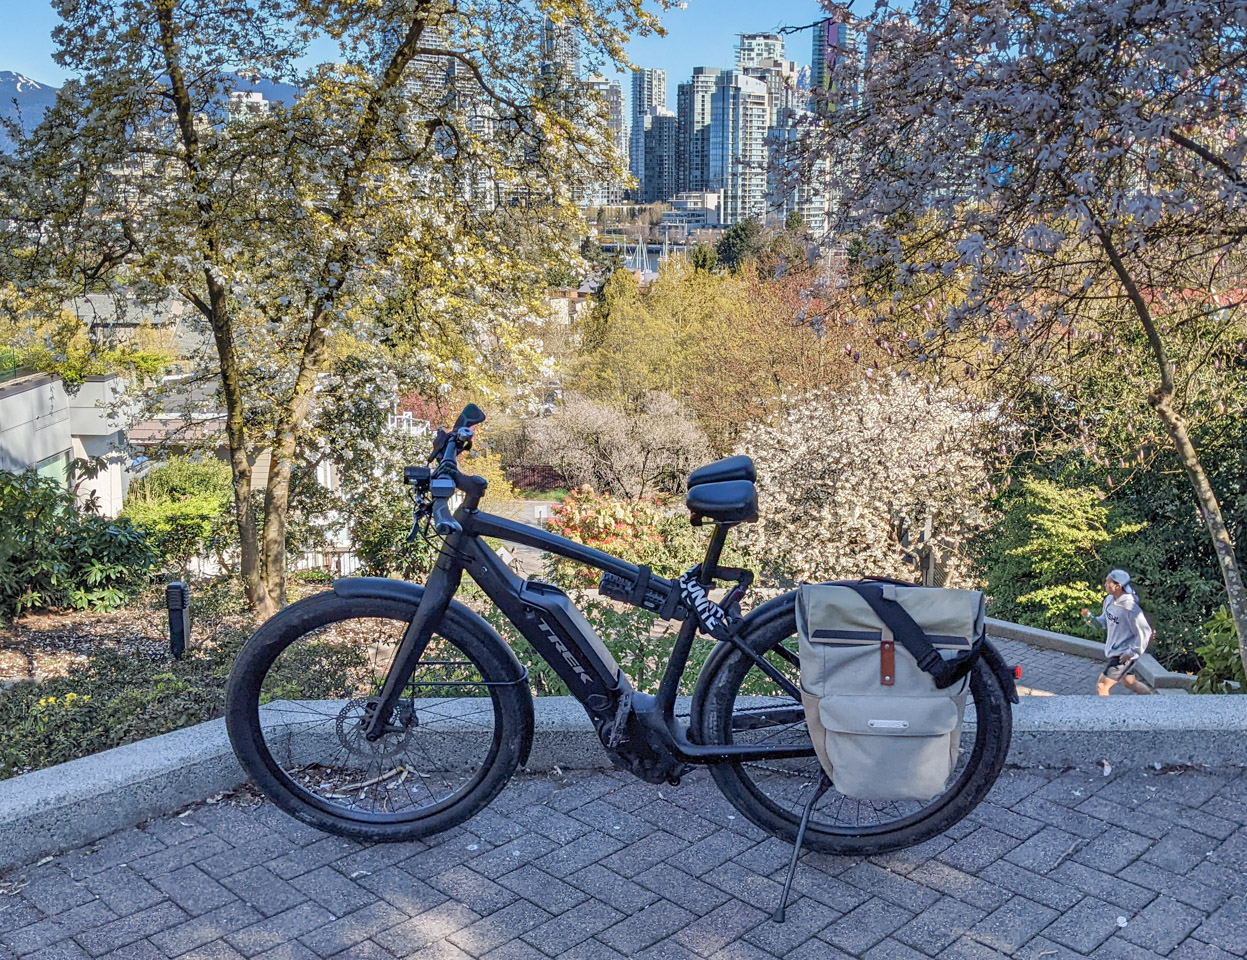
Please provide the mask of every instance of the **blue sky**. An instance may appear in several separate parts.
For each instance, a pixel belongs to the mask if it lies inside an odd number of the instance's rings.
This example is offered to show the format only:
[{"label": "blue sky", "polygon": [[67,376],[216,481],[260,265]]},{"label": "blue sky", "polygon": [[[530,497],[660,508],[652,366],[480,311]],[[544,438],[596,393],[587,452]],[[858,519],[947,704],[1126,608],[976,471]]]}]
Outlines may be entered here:
[{"label": "blue sky", "polygon": [[[771,32],[782,26],[801,26],[811,23],[820,16],[821,7],[815,0],[688,0],[687,10],[672,9],[664,20],[669,36],[639,38],[630,46],[630,58],[639,66],[667,69],[669,107],[674,107],[675,85],[689,76],[694,66],[731,66],[734,61],[733,47],[736,35],[742,32]],[[4,0],[8,8],[4,30],[0,32],[0,69],[13,70],[37,81],[58,86],[66,79],[62,70],[53,62],[50,32],[57,21],[49,3],[38,0]],[[811,39],[808,31],[788,37],[787,59],[809,64]]]}]

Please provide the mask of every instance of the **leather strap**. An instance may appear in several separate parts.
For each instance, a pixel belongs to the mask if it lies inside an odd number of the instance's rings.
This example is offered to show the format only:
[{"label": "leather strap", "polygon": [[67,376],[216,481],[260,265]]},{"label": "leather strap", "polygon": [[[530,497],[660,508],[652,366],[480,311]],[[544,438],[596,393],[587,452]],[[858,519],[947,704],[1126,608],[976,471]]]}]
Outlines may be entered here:
[{"label": "leather strap", "polygon": [[895,642],[890,640],[883,640],[880,645],[880,684],[888,686],[894,685],[895,679]]}]

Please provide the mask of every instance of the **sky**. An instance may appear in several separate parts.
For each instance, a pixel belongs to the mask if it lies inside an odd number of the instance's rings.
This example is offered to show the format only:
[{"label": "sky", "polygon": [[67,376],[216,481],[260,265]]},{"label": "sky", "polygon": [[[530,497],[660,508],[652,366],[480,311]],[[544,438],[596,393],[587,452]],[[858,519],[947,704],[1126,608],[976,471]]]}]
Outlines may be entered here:
[{"label": "sky", "polygon": [[[636,66],[666,69],[669,106],[674,108],[675,86],[690,76],[693,66],[733,66],[736,35],[742,32],[774,32],[782,26],[804,26],[819,19],[821,7],[813,0],[688,0],[686,9],[671,9],[663,19],[669,36],[638,38],[630,45],[629,55]],[[5,23],[0,33],[0,70],[11,70],[42,83],[59,86],[65,81],[65,73],[52,59],[53,45],[49,34],[58,20],[46,0],[0,0]],[[788,37],[787,59],[808,65],[810,59],[811,35],[806,31]],[[630,81],[621,76],[628,98]]]}]

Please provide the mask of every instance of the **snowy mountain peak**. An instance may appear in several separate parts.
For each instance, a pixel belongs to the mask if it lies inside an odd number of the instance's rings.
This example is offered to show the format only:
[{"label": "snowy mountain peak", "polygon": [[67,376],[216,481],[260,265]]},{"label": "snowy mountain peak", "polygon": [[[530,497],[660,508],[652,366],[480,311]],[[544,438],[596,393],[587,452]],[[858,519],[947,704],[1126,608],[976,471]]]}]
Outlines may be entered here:
[{"label": "snowy mountain peak", "polygon": [[27,95],[42,95],[47,96],[55,94],[56,88],[38,82],[21,74],[5,70],[0,70],[0,89]]}]

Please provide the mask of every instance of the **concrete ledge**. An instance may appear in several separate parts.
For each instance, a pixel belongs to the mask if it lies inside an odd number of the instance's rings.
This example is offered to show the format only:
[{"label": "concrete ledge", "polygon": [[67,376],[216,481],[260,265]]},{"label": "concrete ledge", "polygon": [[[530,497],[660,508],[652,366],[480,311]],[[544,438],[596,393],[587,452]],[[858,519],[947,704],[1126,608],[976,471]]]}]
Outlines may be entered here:
[{"label": "concrete ledge", "polygon": [[[245,778],[233,755],[223,721],[217,720],[0,782],[0,869],[7,869],[93,840],[241,785]],[[1118,767],[1169,764],[1247,765],[1247,696],[1099,698],[1091,695],[1025,699],[1014,708],[1014,732],[1010,763],[1069,767],[1106,760]],[[580,704],[571,698],[542,698],[537,702],[535,742],[528,770],[605,768],[609,763]],[[308,741],[297,724],[274,709],[265,720],[283,728],[292,752]],[[458,737],[479,737],[479,726],[465,725],[460,731],[449,725],[440,730],[438,743],[450,748]],[[678,708],[687,711],[687,699]]]},{"label": "concrete ledge", "polygon": [[[986,629],[988,635],[1022,642],[1040,648],[1100,661],[1104,661],[1104,644],[1052,631],[986,617]],[[1190,690],[1195,680],[1194,675],[1166,670],[1151,654],[1146,654],[1139,659],[1137,671],[1145,682],[1154,688]]]}]

